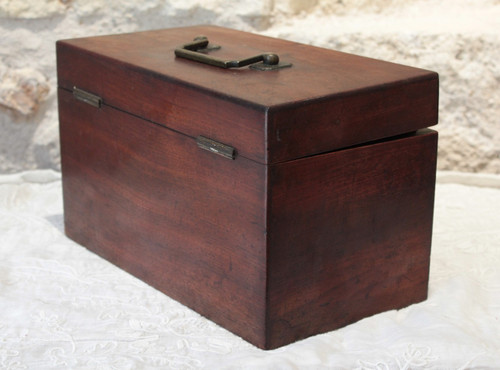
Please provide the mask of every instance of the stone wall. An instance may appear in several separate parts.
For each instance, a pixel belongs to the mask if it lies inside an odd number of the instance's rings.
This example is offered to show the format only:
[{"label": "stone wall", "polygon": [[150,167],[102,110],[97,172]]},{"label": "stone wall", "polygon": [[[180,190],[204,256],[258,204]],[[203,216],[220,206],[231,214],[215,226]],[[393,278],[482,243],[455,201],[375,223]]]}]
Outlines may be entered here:
[{"label": "stone wall", "polygon": [[434,70],[440,73],[440,143],[438,168],[449,170],[500,173],[500,62],[500,0],[235,0],[231,1],[213,0],[202,1],[184,0],[144,0],[140,2],[129,0],[1,0],[0,5],[0,131],[0,172],[12,172],[35,168],[59,168],[59,154],[56,99],[55,41],[59,39],[199,24],[215,24]]}]

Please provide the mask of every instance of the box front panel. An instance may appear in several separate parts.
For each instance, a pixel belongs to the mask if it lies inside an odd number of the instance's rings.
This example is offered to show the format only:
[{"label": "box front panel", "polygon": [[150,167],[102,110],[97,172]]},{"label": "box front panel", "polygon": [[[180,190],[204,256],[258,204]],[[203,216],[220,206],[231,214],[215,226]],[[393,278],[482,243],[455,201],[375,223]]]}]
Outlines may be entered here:
[{"label": "box front panel", "polygon": [[264,334],[265,284],[265,167],[241,157],[229,160],[198,148],[194,139],[132,116],[105,105],[99,109],[74,99],[71,93],[59,88],[60,129],[65,221],[66,232],[69,237],[172,297],[257,345],[262,343]]},{"label": "box front panel", "polygon": [[382,311],[400,308],[426,299],[429,269],[436,164],[437,132],[424,130],[413,135],[271,166],[269,180],[270,187],[268,281],[268,347],[276,347],[307,336],[332,330]]}]

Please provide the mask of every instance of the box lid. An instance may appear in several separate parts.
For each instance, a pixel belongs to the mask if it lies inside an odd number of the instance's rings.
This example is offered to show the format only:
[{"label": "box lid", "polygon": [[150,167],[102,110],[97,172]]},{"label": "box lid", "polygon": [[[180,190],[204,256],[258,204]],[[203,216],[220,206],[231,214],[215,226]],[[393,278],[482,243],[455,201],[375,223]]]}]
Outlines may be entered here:
[{"label": "box lid", "polygon": [[[75,87],[99,96],[104,104],[125,111],[195,138],[201,135],[236,148],[238,155],[266,164],[286,161],[414,131],[437,123],[438,107],[438,76],[435,72],[301,44],[213,26],[196,26],[134,33],[57,41],[58,81],[60,88],[71,90]],[[221,45],[220,49],[209,50],[204,53],[220,59],[239,60],[267,52],[277,53],[282,62],[291,63],[291,67],[267,71],[250,68],[226,69],[175,56],[175,49],[190,42],[199,35],[207,37],[211,44]]]}]

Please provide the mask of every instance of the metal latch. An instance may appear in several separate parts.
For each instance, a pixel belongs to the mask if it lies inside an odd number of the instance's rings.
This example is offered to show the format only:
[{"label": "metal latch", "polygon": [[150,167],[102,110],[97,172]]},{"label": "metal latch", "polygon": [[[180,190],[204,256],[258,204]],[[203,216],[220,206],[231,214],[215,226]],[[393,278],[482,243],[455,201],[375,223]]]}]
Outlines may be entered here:
[{"label": "metal latch", "polygon": [[100,108],[102,103],[102,98],[99,96],[90,93],[84,90],[80,89],[75,86],[73,88],[73,96],[77,99],[93,106],[97,108]]},{"label": "metal latch", "polygon": [[213,140],[203,136],[197,136],[196,141],[197,145],[202,149],[206,150],[226,158],[234,160],[236,156],[236,152],[235,148],[230,146]]}]

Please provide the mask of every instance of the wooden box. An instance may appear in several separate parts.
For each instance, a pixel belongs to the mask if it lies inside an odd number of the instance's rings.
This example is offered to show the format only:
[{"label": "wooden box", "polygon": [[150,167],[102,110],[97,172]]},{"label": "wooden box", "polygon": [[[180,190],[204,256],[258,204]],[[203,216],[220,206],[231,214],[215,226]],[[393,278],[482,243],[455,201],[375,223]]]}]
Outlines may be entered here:
[{"label": "wooden box", "polygon": [[[336,329],[382,311],[401,308],[426,299],[427,294],[434,197],[437,133],[426,128],[437,123],[438,99],[438,76],[434,72],[217,27],[201,26],[59,41],[57,47],[61,152],[66,235],[72,239],[262,349],[275,348],[312,335]],[[273,55],[259,56],[268,51],[279,55],[280,64]],[[225,69],[254,61],[254,65]]]}]

